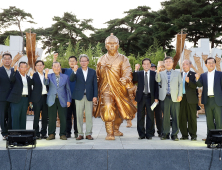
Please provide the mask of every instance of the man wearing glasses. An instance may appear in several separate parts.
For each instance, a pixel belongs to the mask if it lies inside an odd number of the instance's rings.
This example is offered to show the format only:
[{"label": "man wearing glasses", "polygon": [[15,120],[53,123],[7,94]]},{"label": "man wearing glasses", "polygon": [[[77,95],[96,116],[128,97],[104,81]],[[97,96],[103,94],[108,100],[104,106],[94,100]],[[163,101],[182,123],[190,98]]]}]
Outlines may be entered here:
[{"label": "man wearing glasses", "polygon": [[222,97],[221,99],[222,93],[222,73],[218,71],[215,70],[216,62],[215,58],[210,57],[208,58],[207,58],[205,62],[205,66],[207,67],[208,71],[200,75],[198,74],[194,75],[196,76],[197,84],[198,87],[203,87],[203,89],[201,103],[204,104],[206,116],[208,133],[210,129],[222,129]]},{"label": "man wearing glasses", "polygon": [[86,54],[82,54],[79,58],[80,63],[81,67],[79,69],[77,65],[75,66],[74,67],[73,72],[70,77],[70,81],[76,81],[74,92],[72,94],[72,98],[75,99],[76,104],[77,120],[78,136],[75,140],[80,140],[84,139],[83,126],[83,113],[85,109],[86,123],[86,130],[85,135],[87,140],[93,140],[92,134],[92,130],[93,124],[92,119],[93,103],[97,102],[98,91],[97,84],[97,80],[96,71],[90,68],[88,68],[89,60],[88,56]]}]

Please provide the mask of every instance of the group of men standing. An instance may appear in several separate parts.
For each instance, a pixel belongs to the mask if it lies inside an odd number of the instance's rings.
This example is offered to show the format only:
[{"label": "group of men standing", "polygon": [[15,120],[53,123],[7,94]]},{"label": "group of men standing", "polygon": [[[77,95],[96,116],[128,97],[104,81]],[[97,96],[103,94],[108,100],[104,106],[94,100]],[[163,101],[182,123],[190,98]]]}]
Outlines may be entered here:
[{"label": "group of men standing", "polygon": [[[137,130],[139,135],[139,139],[152,139],[155,132],[154,114],[156,120],[158,136],[163,140],[170,139],[178,141],[178,134],[180,129],[182,135],[181,140],[188,140],[190,135],[192,141],[197,141],[197,124],[196,115],[198,104],[197,87],[203,87],[202,100],[202,104],[204,104],[207,121],[207,129],[222,129],[222,73],[215,70],[216,62],[214,58],[209,57],[204,63],[209,71],[200,75],[190,70],[192,63],[188,60],[183,60],[183,72],[173,70],[174,61],[172,57],[167,57],[163,60],[165,68],[163,72],[159,66],[156,71],[151,71],[151,60],[147,58],[143,59],[142,63],[143,71],[139,71],[140,66],[136,63],[135,70],[132,75],[130,65],[126,57],[117,52],[119,40],[112,35],[107,39],[106,46],[109,53],[103,56],[103,61],[99,60],[97,71],[88,68],[89,60],[88,56],[84,54],[80,55],[79,60],[81,67],[77,67],[77,58],[74,56],[69,57],[69,64],[70,68],[61,69],[61,64],[56,61],[58,53],[54,53],[54,60],[52,65],[53,73],[49,75],[49,69],[44,69],[44,62],[40,60],[35,61],[35,68],[36,72],[31,71],[29,76],[27,76],[28,66],[27,62],[21,62],[13,68],[11,68],[12,58],[11,54],[5,53],[2,58],[3,65],[0,69],[0,121],[3,139],[7,139],[8,129],[26,129],[26,114],[28,106],[33,104],[34,116],[33,128],[36,132],[36,138],[50,140],[55,139],[57,112],[60,120],[60,139],[65,140],[71,137],[72,121],[72,115],[74,118],[74,137],[78,140],[84,139],[83,124],[83,114],[85,110],[86,122],[86,127],[85,138],[89,140],[93,140],[92,133],[93,122],[92,121],[93,103],[98,105],[96,112],[96,117],[100,116],[105,123],[107,132],[106,140],[114,140],[116,136],[121,136],[124,134],[118,131],[123,119],[132,119],[136,109],[128,99],[123,97],[127,95],[126,87],[130,87],[131,76],[133,81],[138,83],[135,100],[137,101]],[[40,130],[39,124],[40,112],[42,116],[42,125]],[[99,97],[99,103],[97,103],[98,91],[98,80],[100,90]],[[172,131],[170,134],[170,118],[172,118]],[[156,102],[156,107],[152,111],[151,106]],[[102,74],[102,71],[106,72],[109,71],[107,75]],[[145,123],[145,114],[146,116],[146,127],[144,127]],[[48,137],[47,134],[47,125],[48,127]],[[117,105],[118,111],[116,109],[115,105]],[[126,62],[124,66],[123,61]]]},{"label": "group of men standing", "polygon": [[[151,70],[151,61],[147,58],[142,61],[143,71],[139,71],[139,64],[135,64],[135,71],[133,74],[133,80],[138,82],[138,87],[136,95],[137,107],[137,130],[139,135],[139,139],[151,139],[154,135],[154,112],[156,120],[159,137],[162,139],[160,140],[171,139],[178,142],[178,134],[180,129],[182,136],[179,140],[188,140],[190,135],[192,141],[197,141],[197,123],[196,116],[198,105],[198,96],[197,87],[203,87],[202,100],[202,105],[204,103],[207,122],[207,134],[210,129],[221,129],[222,117],[222,101],[221,97],[222,89],[222,73],[215,70],[216,62],[214,58],[209,57],[205,62],[208,72],[201,74],[201,76],[190,70],[192,62],[188,60],[183,60],[183,72],[173,70],[174,61],[172,57],[166,57],[164,60],[165,71],[161,71],[161,67],[157,68],[156,72]],[[155,109],[151,111],[151,106],[154,102],[158,103]],[[145,113],[147,113],[146,118],[146,128],[144,128]],[[171,125],[170,120],[172,117],[172,131],[170,134],[170,127]]]},{"label": "group of men standing", "polygon": [[[77,65],[77,58],[72,55],[69,59],[70,68],[61,70],[61,66],[59,62],[54,61],[52,65],[53,73],[49,75],[49,69],[45,69],[45,74],[43,71],[45,66],[43,60],[37,60],[35,63],[36,72],[32,71],[30,72],[30,76],[27,76],[28,68],[28,64],[25,62],[20,62],[18,66],[16,65],[11,69],[12,58],[11,54],[5,53],[2,57],[3,66],[0,69],[0,89],[1,93],[0,102],[0,122],[2,131],[1,132],[3,139],[6,139],[8,134],[8,129],[26,129],[26,116],[28,105],[33,106],[34,114],[33,128],[36,132],[36,138],[50,140],[55,139],[57,115],[58,112],[60,123],[60,139],[65,140],[71,136],[72,122],[72,114],[74,117],[74,134],[77,140],[81,139],[82,125],[81,121],[76,120],[83,118],[83,110],[85,110],[87,121],[87,133],[86,138],[92,141],[91,133],[92,135],[92,102],[97,102],[97,85],[96,72],[88,67],[89,59],[87,55],[81,55],[80,60],[81,68],[78,69]],[[39,126],[40,112],[42,116],[42,126],[40,130]],[[76,100],[78,113],[76,117],[76,106],[75,102]],[[54,54],[55,61],[58,54]],[[47,125],[48,127],[48,136],[47,136]],[[77,126],[78,125],[79,132],[78,133]]]}]

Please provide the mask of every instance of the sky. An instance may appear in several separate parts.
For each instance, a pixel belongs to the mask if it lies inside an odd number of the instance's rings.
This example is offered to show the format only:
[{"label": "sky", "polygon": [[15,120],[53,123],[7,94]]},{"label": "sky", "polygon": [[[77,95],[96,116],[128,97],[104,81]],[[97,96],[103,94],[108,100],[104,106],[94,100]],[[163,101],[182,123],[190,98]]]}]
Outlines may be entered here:
[{"label": "sky", "polygon": [[[2,1],[0,6],[0,12],[2,12],[2,9],[9,8],[9,6],[15,6],[18,8],[22,9],[26,12],[32,14],[34,21],[38,24],[22,23],[22,30],[33,27],[34,28],[39,28],[41,27],[45,28],[49,27],[54,23],[51,19],[55,16],[63,17],[64,12],[71,12],[76,15],[78,19],[93,19],[92,25],[96,28],[106,28],[106,24],[103,23],[113,19],[125,17],[124,11],[128,11],[128,10],[137,8],[139,6],[149,6],[153,12],[161,9],[161,2],[166,0],[137,0],[133,1],[125,0],[114,0],[110,1],[100,0],[63,0],[59,1],[45,0],[38,0],[34,1],[22,0],[12,0]],[[38,43],[38,47],[42,47],[40,43]],[[172,45],[176,45],[176,42],[173,42]],[[17,30],[17,27],[12,28]]]},{"label": "sky", "polygon": [[78,19],[93,19],[92,25],[96,28],[105,28],[106,26],[104,23],[112,19],[124,17],[124,11],[128,11],[129,9],[133,9],[139,6],[143,6],[145,5],[150,7],[154,12],[162,8],[160,3],[164,0],[137,0],[133,1],[125,0],[114,0],[110,1],[100,0],[63,0],[59,1],[45,0],[27,1],[29,0],[9,0],[5,1],[1,0],[4,2],[0,6],[1,9],[8,8],[11,6],[15,6],[18,8],[22,9],[26,12],[31,13],[34,19],[37,24],[33,25],[34,24],[22,24],[23,28],[29,28],[34,26],[36,28],[42,27],[44,28],[49,27],[53,24],[52,17],[57,16],[63,17],[64,12],[71,12],[76,15]]}]

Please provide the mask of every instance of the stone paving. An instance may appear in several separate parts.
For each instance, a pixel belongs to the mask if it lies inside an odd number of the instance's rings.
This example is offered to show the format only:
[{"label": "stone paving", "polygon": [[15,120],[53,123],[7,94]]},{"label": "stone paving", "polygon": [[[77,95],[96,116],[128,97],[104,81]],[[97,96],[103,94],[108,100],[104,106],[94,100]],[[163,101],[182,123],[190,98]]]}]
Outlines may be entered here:
[{"label": "stone paving", "polygon": [[[184,141],[160,140],[157,133],[155,135],[151,140],[143,139],[145,140],[139,140],[137,131],[136,126],[136,118],[132,120],[132,124],[133,124],[131,128],[126,128],[126,121],[123,122],[119,130],[125,134],[121,137],[116,137],[116,140],[112,141],[105,140],[106,134],[105,125],[103,121],[99,118],[93,118],[93,132],[92,136],[95,138],[92,141],[84,139],[85,140],[78,141],[73,137],[74,135],[72,133],[72,138],[70,138],[66,141],[60,140],[59,137],[59,128],[56,129],[56,139],[51,141],[43,140],[37,140],[37,145],[36,149],[44,150],[45,149],[65,149],[63,150],[72,149],[158,149],[162,150],[169,149],[175,149],[188,150],[186,149],[195,150],[207,150],[206,144],[201,140],[206,137],[206,133],[207,129],[206,124],[206,119],[205,115],[199,115],[200,118],[197,119],[197,141],[186,140]],[[32,129],[33,120],[33,116],[27,116],[27,129]],[[0,150],[5,150],[6,143],[0,136]],[[179,132],[178,136],[180,139],[181,135]],[[84,132],[85,130],[85,123],[84,125]]]}]

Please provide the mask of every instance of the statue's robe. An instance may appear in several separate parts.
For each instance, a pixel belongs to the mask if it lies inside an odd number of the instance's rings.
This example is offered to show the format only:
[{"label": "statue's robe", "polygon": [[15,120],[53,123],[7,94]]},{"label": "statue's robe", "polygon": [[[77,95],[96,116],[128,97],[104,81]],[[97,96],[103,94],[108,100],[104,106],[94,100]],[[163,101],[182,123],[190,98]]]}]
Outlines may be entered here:
[{"label": "statue's robe", "polygon": [[[137,110],[130,98],[128,93],[128,89],[133,87],[132,78],[132,70],[128,58],[123,55],[118,53],[117,55],[111,56],[107,53],[98,60],[96,73],[97,71],[98,89],[98,104],[96,110],[94,114],[95,117],[101,116],[102,120],[106,122],[110,122],[115,121],[116,118],[119,117],[123,119],[133,119]],[[124,78],[127,80],[127,84],[125,86],[121,83],[120,78]]]}]

